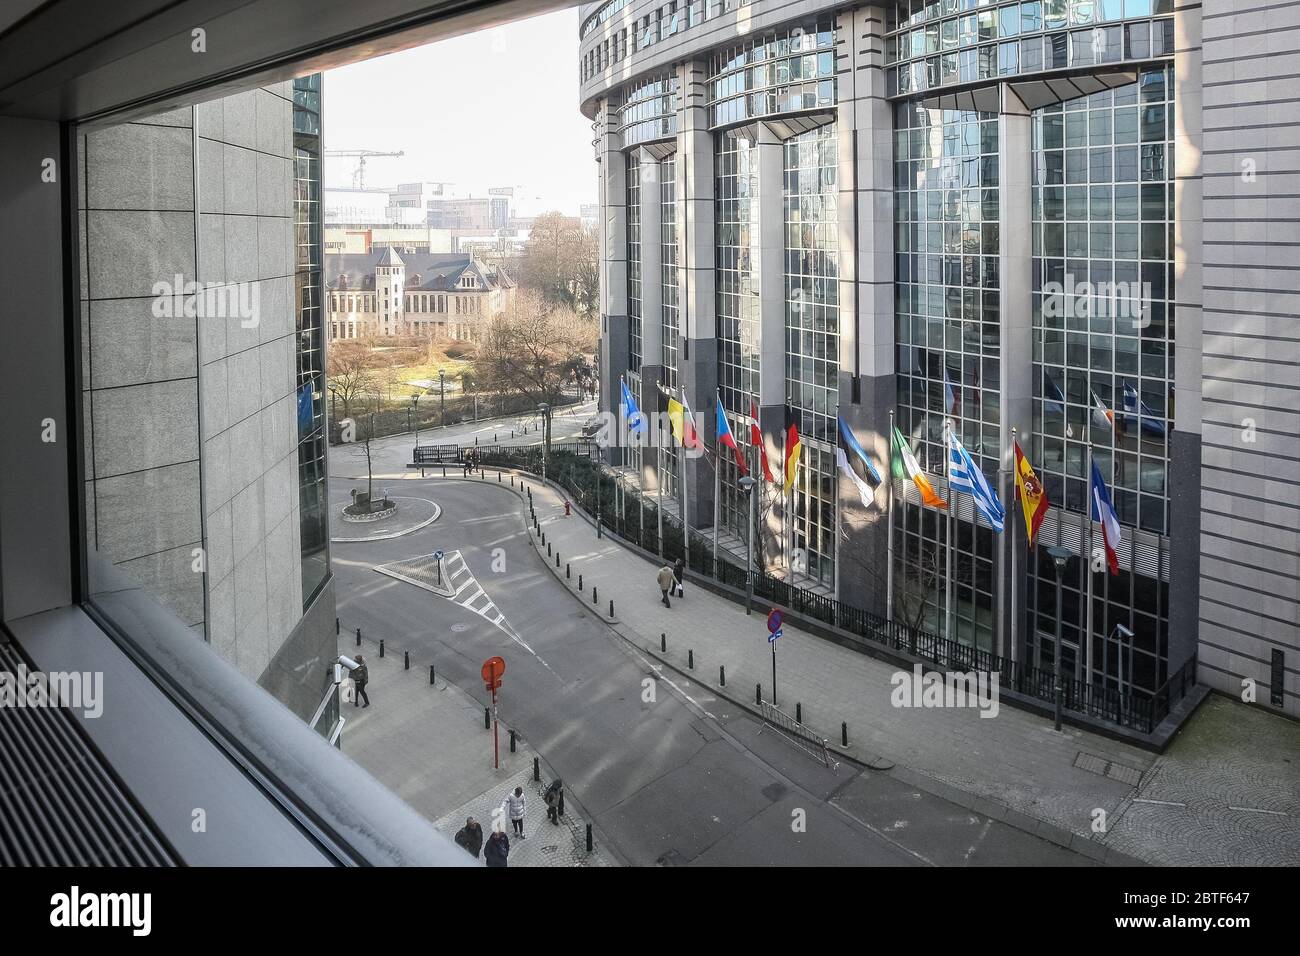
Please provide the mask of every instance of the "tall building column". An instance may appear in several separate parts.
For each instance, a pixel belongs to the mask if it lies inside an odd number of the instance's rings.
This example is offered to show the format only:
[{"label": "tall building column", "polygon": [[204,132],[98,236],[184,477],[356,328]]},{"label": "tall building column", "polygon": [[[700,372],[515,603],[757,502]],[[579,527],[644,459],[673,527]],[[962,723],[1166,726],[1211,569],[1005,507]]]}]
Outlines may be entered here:
[{"label": "tall building column", "polygon": [[[657,383],[663,379],[662,254],[661,191],[660,175],[663,170],[654,154],[648,149],[640,148],[641,187],[639,195],[641,302],[642,330],[642,361],[640,373],[640,408],[649,416],[659,407]],[[640,461],[639,487],[648,490],[656,489],[659,478],[652,434],[648,431],[642,434],[646,442]]]},{"label": "tall building column", "polygon": [[[759,122],[756,148],[758,215],[758,230],[751,234],[751,249],[757,265],[755,280],[758,286],[760,325],[759,424],[768,456],[779,482],[785,481],[780,470],[783,462],[786,397],[786,311],[784,179],[784,144],[768,124]],[[787,501],[779,494],[775,506],[769,509],[760,531],[763,536],[762,552],[769,569],[783,572],[787,565]]]},{"label": "tall building column", "polygon": [[[839,302],[840,341],[839,412],[887,481],[889,458],[888,413],[895,403],[893,111],[886,97],[884,69],[884,9],[877,4],[839,13],[836,31],[836,73],[838,81],[838,218],[840,261]],[[865,509],[855,486],[837,471],[837,507],[842,509],[836,555],[842,600],[884,617],[886,608],[887,550],[887,488],[878,487],[872,508]]]},{"label": "tall building column", "polygon": [[996,490],[1007,511],[1004,534],[994,536],[996,593],[995,652],[1021,661],[1020,647],[1012,644],[1012,618],[1016,615],[1016,645],[1025,645],[1026,570],[1028,561],[1026,531],[1014,497],[1014,452],[1010,429],[1016,428],[1023,448],[1032,434],[1033,357],[1032,288],[1032,124],[1030,112],[1008,84],[999,87],[998,147],[999,201],[1000,409],[999,433],[1000,443]]},{"label": "tall building column", "polygon": [[[619,402],[619,378],[627,369],[629,353],[628,289],[626,252],[627,248],[626,165],[622,152],[616,108],[607,100],[602,102],[598,113],[600,173],[599,186],[600,202],[604,217],[600,230],[601,248],[601,324],[598,362],[600,379],[599,410],[617,417]],[[611,445],[607,457],[611,464],[622,462],[622,447]]]},{"label": "tall building column", "polygon": [[[696,425],[707,446],[714,447],[716,422],[713,413],[718,380],[717,367],[718,358],[715,311],[715,284],[714,151],[706,103],[707,62],[698,59],[679,66],[682,104],[678,128],[678,180],[681,191],[677,201],[677,233],[680,245],[679,266],[680,334],[678,356],[680,386],[696,416]],[[702,457],[683,456],[683,477],[688,484],[690,513],[687,517],[693,527],[713,526],[713,471]]]}]

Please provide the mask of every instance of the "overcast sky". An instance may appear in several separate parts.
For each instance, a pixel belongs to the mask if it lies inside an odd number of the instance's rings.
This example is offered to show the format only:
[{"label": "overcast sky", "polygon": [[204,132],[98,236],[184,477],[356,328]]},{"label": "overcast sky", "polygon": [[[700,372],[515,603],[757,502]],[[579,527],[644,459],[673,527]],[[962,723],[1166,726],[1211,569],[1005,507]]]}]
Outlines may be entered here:
[{"label": "overcast sky", "polygon": [[[450,181],[460,190],[483,196],[493,186],[519,186],[516,212],[526,215],[554,208],[575,216],[581,203],[595,203],[597,176],[590,122],[579,112],[577,7],[326,72],[324,91],[324,128],[326,149],[368,149],[405,152],[402,158],[369,158],[366,167],[366,186],[389,186],[412,181]],[[327,186],[350,186],[355,159],[326,157],[325,177]]]}]

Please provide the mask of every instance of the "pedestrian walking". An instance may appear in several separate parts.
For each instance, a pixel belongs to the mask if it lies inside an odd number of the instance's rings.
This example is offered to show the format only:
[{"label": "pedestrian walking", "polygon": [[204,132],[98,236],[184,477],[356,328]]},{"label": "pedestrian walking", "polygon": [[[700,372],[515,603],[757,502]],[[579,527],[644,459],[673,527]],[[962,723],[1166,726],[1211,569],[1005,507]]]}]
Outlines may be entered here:
[{"label": "pedestrian walking", "polygon": [[489,836],[483,851],[484,859],[488,868],[506,868],[510,846],[508,836],[503,831],[493,831]]},{"label": "pedestrian walking", "polygon": [[673,574],[676,590],[678,596],[684,598],[684,579],[685,567],[683,559],[678,558],[673,567]]},{"label": "pedestrian walking", "polygon": [[563,791],[563,783],[558,777],[548,787],[544,793],[544,798],[547,808],[548,819],[555,825],[559,825],[559,809]]},{"label": "pedestrian walking", "polygon": [[483,844],[483,834],[481,826],[472,816],[467,818],[466,825],[455,834],[455,842],[477,859]]},{"label": "pedestrian walking", "polygon": [[518,836],[521,840],[526,838],[523,831],[523,825],[526,806],[526,800],[522,787],[516,787],[512,793],[508,794],[503,802],[503,806],[507,809],[512,825],[514,834]]},{"label": "pedestrian walking", "polygon": [[665,607],[672,607],[668,596],[674,587],[675,581],[674,573],[672,567],[666,565],[657,572],[657,582],[660,588],[662,595],[662,602]]},{"label": "pedestrian walking", "polygon": [[364,707],[370,706],[370,701],[366,689],[368,681],[368,667],[363,656],[358,654],[356,659],[358,666],[352,670],[351,675],[355,686],[354,707],[360,703],[361,698],[365,699]]}]

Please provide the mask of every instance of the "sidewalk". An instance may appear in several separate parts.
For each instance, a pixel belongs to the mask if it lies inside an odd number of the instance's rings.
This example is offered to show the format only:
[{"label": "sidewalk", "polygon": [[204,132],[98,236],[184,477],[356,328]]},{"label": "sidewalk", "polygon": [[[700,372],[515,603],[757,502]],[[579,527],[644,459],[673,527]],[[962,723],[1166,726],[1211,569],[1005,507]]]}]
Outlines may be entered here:
[{"label": "sidewalk", "polygon": [[[787,626],[778,646],[778,703],[790,713],[801,702],[804,719],[844,754],[873,766],[895,765],[887,772],[918,787],[1099,858],[1121,854],[1156,863],[1258,865],[1296,864],[1300,855],[1300,725],[1226,699],[1216,699],[1191,719],[1168,752],[1161,756],[1073,727],[1054,732],[1051,722],[1003,703],[994,719],[981,718],[977,709],[896,707],[891,704],[895,667]],[[571,591],[582,573],[584,603],[636,646],[683,673],[693,651],[695,679],[752,708],[756,683],[763,683],[765,698],[771,691],[771,658],[763,614],[745,615],[743,607],[688,583],[686,597],[664,608],[654,579],[656,565],[607,537],[596,538],[593,526],[578,514],[566,519],[560,493],[529,481],[546,543],[572,567]],[[839,748],[841,722],[847,722],[850,746]],[[1092,832],[1099,810],[1105,813],[1105,833]],[[726,688],[718,688],[719,666],[726,667]],[[591,606],[591,588],[599,588],[599,607]],[[660,634],[666,635],[667,653],[660,653]]]},{"label": "sidewalk", "polygon": [[435,686],[429,686],[427,671],[405,671],[398,656],[379,658],[378,649],[367,642],[363,649],[371,677],[366,689],[373,705],[364,709],[345,702],[341,712],[347,719],[342,736],[342,750],[451,839],[471,815],[483,826],[485,840],[493,825],[493,812],[514,787],[523,786],[526,795],[525,840],[513,836],[508,819],[501,824],[510,837],[509,866],[609,866],[615,864],[598,843],[590,856],[585,847],[585,819],[579,818],[579,809],[570,796],[560,826],[548,823],[542,792],[552,778],[543,760],[540,781],[533,782],[533,750],[520,738],[516,753],[510,753],[508,726],[500,724],[500,770],[493,769],[492,732],[484,729],[482,705],[455,686],[438,679]]}]

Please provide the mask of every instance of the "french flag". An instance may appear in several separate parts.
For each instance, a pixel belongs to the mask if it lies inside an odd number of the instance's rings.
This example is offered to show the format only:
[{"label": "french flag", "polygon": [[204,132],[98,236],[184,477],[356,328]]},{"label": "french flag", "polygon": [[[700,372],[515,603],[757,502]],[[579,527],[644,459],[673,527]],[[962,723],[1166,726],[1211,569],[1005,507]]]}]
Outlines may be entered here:
[{"label": "french flag", "polygon": [[1090,484],[1091,519],[1101,523],[1108,567],[1111,575],[1119,575],[1119,565],[1117,552],[1121,539],[1121,527],[1107,487],[1095,461],[1092,461]]}]

